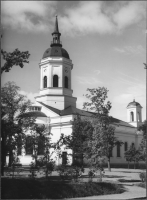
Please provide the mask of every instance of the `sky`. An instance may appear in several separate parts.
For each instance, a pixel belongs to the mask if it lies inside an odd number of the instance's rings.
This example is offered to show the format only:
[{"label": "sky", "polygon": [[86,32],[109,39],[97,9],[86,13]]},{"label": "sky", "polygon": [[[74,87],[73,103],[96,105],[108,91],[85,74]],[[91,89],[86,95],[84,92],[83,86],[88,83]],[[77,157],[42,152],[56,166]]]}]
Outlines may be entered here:
[{"label": "sky", "polygon": [[46,49],[50,47],[50,43],[52,40],[52,33],[54,29],[55,16],[58,15],[59,30],[61,34],[61,39],[63,47],[68,52],[73,64],[72,77],[72,82],[73,96],[77,98],[77,107],[83,109],[83,102],[87,101],[85,96],[87,88],[105,87],[109,90],[108,95],[108,100],[113,104],[109,115],[127,122],[127,105],[134,100],[139,102],[143,108],[142,113],[143,120],[145,120],[146,102],[146,72],[143,65],[146,61],[146,1],[1,1],[1,13],[2,35],[1,46],[4,51],[11,52],[17,48],[22,51],[29,51],[30,55],[29,64],[25,64],[23,69],[15,65],[9,72],[3,72],[1,79],[1,86],[10,81],[14,81],[21,89],[21,93],[27,95],[33,102],[35,96],[39,95],[40,85],[40,73],[39,64]]}]

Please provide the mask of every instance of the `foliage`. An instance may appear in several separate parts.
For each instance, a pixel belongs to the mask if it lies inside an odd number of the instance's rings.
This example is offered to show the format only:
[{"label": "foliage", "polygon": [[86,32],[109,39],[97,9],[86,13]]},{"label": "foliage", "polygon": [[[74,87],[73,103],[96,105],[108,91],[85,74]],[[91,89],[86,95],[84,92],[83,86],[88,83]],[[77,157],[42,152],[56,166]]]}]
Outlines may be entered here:
[{"label": "foliage", "polygon": [[31,175],[30,176],[31,178],[35,178],[37,175],[37,171],[39,171],[39,169],[35,164],[34,162],[31,162],[30,167],[30,171]]},{"label": "foliage", "polygon": [[145,182],[146,178],[146,172],[141,172],[139,175],[140,178],[142,182]]},{"label": "foliage", "polygon": [[111,117],[109,117],[109,112],[111,108],[111,102],[109,101],[106,102],[107,97],[108,98],[107,94],[108,92],[107,88],[103,87],[98,87],[100,88],[89,89],[88,87],[87,91],[91,94],[88,94],[84,95],[88,98],[88,102],[83,103],[83,108],[92,111],[94,111],[92,124],[94,129],[91,139],[88,143],[86,153],[87,151],[87,157],[93,157],[93,159],[98,159],[104,157],[102,156],[106,156],[108,160],[108,168],[110,172],[110,167],[110,163],[111,153],[114,147],[115,146],[119,143],[120,145],[124,144],[116,138],[115,135],[114,130],[115,132],[115,127],[111,125]]},{"label": "foliage", "polygon": [[82,173],[84,172],[84,168],[82,167],[78,167],[75,165],[70,166],[62,165],[58,165],[56,168],[57,171],[61,179],[64,180],[70,179],[74,181],[74,182],[78,182],[78,178],[81,177]]},{"label": "foliage", "polygon": [[141,154],[139,150],[136,150],[135,146],[133,145],[131,145],[129,149],[124,153],[124,156],[128,162],[128,167],[129,169],[129,164],[130,162],[134,162],[134,170],[135,168],[135,163],[139,161],[141,159],[140,156]]},{"label": "foliage", "polygon": [[1,128],[2,148],[2,174],[3,172],[3,167],[5,163],[5,158],[8,153],[9,153],[9,161],[10,166],[12,164],[13,152],[14,150],[18,152],[19,148],[17,148],[21,146],[24,144],[25,138],[24,130],[28,129],[31,123],[32,124],[33,124],[35,119],[33,118],[29,118],[25,119],[21,118],[21,116],[29,107],[31,103],[29,100],[27,100],[26,96],[20,94],[20,87],[19,87],[13,82],[7,82],[1,89]]},{"label": "foliage", "polygon": [[5,63],[1,68],[1,75],[4,72],[9,72],[13,66],[20,66],[22,69],[24,65],[24,63],[29,63],[29,61],[28,60],[30,55],[28,51],[22,51],[22,52],[17,49],[15,49],[12,53],[8,53],[5,51],[1,50],[1,53],[3,58],[6,62]]},{"label": "foliage", "polygon": [[140,144],[139,149],[141,154],[140,157],[141,160],[146,161],[147,154],[146,147],[147,143],[145,142],[147,141],[146,138],[147,125],[147,121],[145,120],[142,125],[138,127],[139,128],[137,129],[143,133],[143,137]]},{"label": "foliage", "polygon": [[36,179],[13,179],[15,180],[9,179],[2,179],[1,184],[2,190],[2,199],[63,199],[68,198],[83,197],[101,195],[112,194],[116,194],[124,192],[123,186],[110,183],[101,182],[99,183],[73,183],[69,183],[61,181],[42,180]]},{"label": "foliage", "polygon": [[85,150],[85,145],[86,147],[87,142],[90,138],[92,136],[93,128],[91,122],[85,119],[81,119],[81,117],[80,115],[76,115],[76,116],[72,122],[72,134],[67,136],[66,137],[63,133],[61,136],[62,144],[66,145],[67,150],[68,149],[72,149],[73,151],[73,156],[77,154],[84,154]]},{"label": "foliage", "polygon": [[107,97],[108,90],[104,87],[98,87],[100,88],[96,88],[90,89],[88,87],[87,91],[91,94],[87,94],[85,95],[86,97],[89,101],[90,102],[86,102],[83,104],[83,108],[85,109],[89,109],[87,110],[93,111],[98,115],[108,115],[110,108],[111,110],[111,104],[109,100],[106,104],[105,101],[106,100],[108,96]]},{"label": "foliage", "polygon": [[91,164],[88,175],[89,176],[89,180],[91,183],[94,176],[95,176],[97,172],[100,172],[100,178],[97,180],[101,182],[102,180],[102,178],[105,172],[104,171],[103,165],[105,162],[105,157],[97,157],[95,160],[95,155],[93,160],[93,158],[92,156],[91,163]]}]

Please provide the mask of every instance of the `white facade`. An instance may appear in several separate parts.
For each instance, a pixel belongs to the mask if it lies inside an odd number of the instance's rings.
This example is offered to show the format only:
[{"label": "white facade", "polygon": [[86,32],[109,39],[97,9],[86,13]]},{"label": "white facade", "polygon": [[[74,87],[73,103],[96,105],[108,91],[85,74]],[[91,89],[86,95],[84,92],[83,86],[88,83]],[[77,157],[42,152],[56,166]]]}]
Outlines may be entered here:
[{"label": "white facade", "polygon": [[[76,108],[76,98],[72,96],[73,90],[72,92],[71,79],[72,78],[71,74],[73,67],[72,61],[68,58],[67,54],[62,56],[48,56],[42,59],[41,60],[39,65],[40,67],[40,94],[35,98],[36,102],[34,106],[38,107],[38,112],[40,112],[41,116],[37,117],[36,122],[38,124],[45,124],[48,128],[48,129],[52,134],[52,142],[56,142],[60,137],[62,133],[69,136],[72,132],[72,127],[71,123],[77,111],[82,115],[87,112],[80,110]],[[136,128],[142,123],[142,113],[140,104],[135,105],[130,103],[127,107],[127,123],[115,118],[113,125],[116,127],[115,132],[116,137],[123,142],[127,142],[128,149],[133,142],[137,149],[143,136],[139,133],[138,133]],[[124,151],[125,153],[124,144],[120,148],[120,155],[118,155],[117,147],[114,148],[112,154],[111,163],[126,163],[126,159],[124,157]],[[53,42],[51,46],[56,52],[56,45],[58,48],[57,52],[62,49],[60,42],[60,34],[56,25],[55,29],[57,30],[53,34]],[[24,148],[22,153],[19,157],[22,164],[27,166],[32,160],[31,155],[26,155]],[[53,157],[57,164],[62,164],[62,159],[54,153]],[[63,146],[61,150],[63,152],[72,153],[71,149],[66,150]],[[72,157],[69,157],[69,164],[73,163],[72,162]]]}]

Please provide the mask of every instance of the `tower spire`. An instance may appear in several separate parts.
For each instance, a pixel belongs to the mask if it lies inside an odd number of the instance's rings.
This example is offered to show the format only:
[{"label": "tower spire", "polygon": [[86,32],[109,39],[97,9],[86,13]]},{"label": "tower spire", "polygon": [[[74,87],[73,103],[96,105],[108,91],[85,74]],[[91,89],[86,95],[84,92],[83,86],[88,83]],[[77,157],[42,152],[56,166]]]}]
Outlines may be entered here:
[{"label": "tower spire", "polygon": [[58,26],[58,19],[56,14],[55,24],[54,28],[54,32],[52,33],[53,39],[53,41],[52,41],[50,46],[53,47],[53,46],[57,46],[62,47],[62,45],[60,41],[61,32],[60,34]]},{"label": "tower spire", "polygon": [[54,33],[59,33],[58,24],[58,19],[56,14],[55,26],[54,29]]}]

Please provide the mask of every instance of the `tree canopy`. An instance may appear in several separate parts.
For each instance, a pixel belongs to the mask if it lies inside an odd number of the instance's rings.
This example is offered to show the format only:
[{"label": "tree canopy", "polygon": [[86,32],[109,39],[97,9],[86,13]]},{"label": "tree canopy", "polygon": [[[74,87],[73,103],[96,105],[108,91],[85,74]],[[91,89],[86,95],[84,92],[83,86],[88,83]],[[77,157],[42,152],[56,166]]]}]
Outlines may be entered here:
[{"label": "tree canopy", "polygon": [[88,101],[83,104],[83,108],[92,111],[94,111],[92,124],[94,128],[92,139],[89,141],[87,151],[90,158],[91,156],[95,159],[99,160],[102,156],[106,156],[108,160],[108,167],[110,171],[110,160],[112,151],[114,147],[115,146],[119,143],[121,146],[122,142],[118,141],[115,135],[114,130],[115,132],[115,127],[111,125],[111,117],[109,116],[109,112],[112,106],[110,101],[106,101],[108,97],[107,95],[108,91],[107,88],[103,87],[99,87],[97,88],[90,89],[88,88],[87,90],[89,93],[85,95],[87,97]]},{"label": "tree canopy", "polygon": [[9,157],[10,165],[12,162],[12,158],[13,150],[17,150],[17,146],[19,146],[19,144],[23,142],[23,137],[25,137],[24,133],[23,135],[24,129],[28,128],[30,124],[30,123],[34,123],[34,118],[25,119],[21,118],[21,116],[29,107],[31,103],[27,98],[27,97],[19,93],[20,89],[14,82],[7,82],[1,89],[1,111],[2,109],[1,116],[1,126],[2,150],[2,154],[3,158],[2,161],[2,165],[4,165],[6,155],[9,153]]},{"label": "tree canopy", "polygon": [[13,52],[9,53],[5,51],[1,50],[1,53],[2,57],[5,61],[4,65],[1,68],[1,75],[4,72],[9,72],[13,66],[20,66],[22,69],[24,65],[24,63],[29,63],[29,61],[28,60],[30,55],[28,51],[21,51],[17,49],[16,48]]}]

